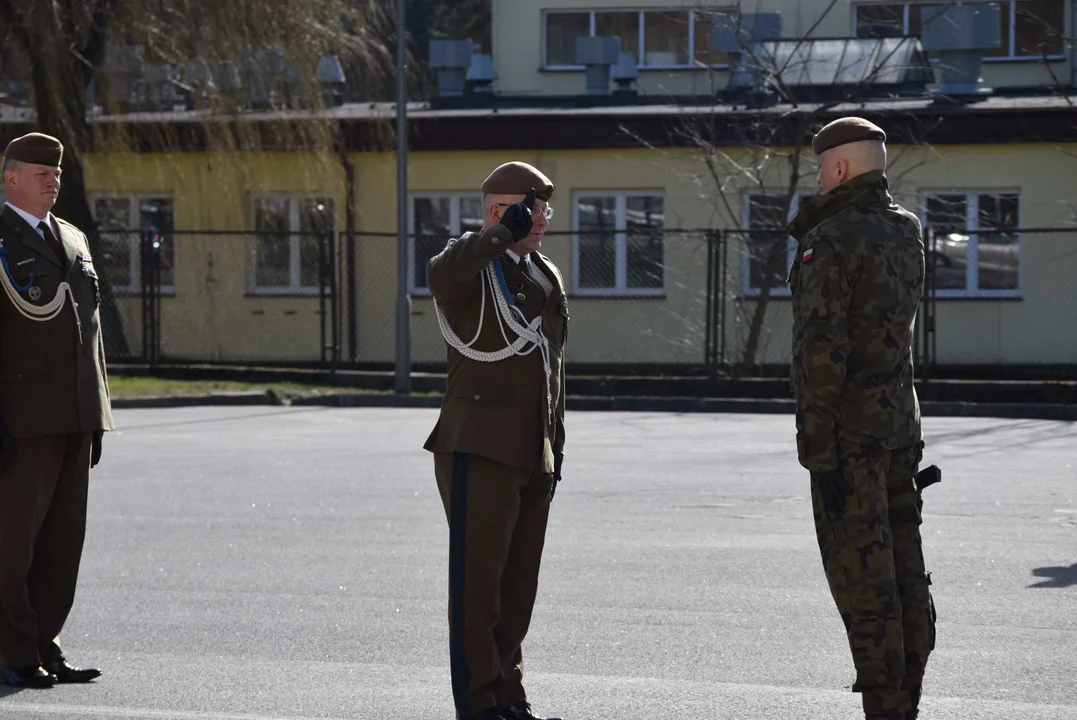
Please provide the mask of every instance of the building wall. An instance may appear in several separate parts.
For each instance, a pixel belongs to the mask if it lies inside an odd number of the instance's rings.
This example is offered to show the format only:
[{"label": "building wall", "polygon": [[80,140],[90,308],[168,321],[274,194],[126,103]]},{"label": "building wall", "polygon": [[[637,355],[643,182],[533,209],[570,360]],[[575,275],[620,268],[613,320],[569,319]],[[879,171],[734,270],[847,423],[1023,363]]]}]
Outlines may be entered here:
[{"label": "building wall", "polygon": [[[251,292],[248,273],[251,236],[243,232],[252,229],[251,197],[273,193],[328,196],[335,201],[338,228],[343,226],[344,190],[343,171],[335,158],[289,153],[178,153],[174,154],[116,154],[87,156],[86,167],[88,192],[123,195],[148,193],[174,199],[176,291],[161,298],[161,351],[164,356],[187,359],[218,360],[278,359],[284,361],[308,361],[320,358],[320,313],[316,296],[265,296]],[[136,297],[117,298],[133,350],[141,347],[141,301]]]},{"label": "building wall", "polygon": [[[309,297],[266,297],[249,293],[247,236],[221,236],[217,230],[250,230],[250,196],[267,192],[319,194],[334,199],[338,229],[344,228],[344,176],[337,161],[296,154],[190,155],[91,156],[87,163],[90,191],[170,193],[175,200],[176,229],[201,232],[176,238],[177,292],[163,301],[163,351],[168,356],[214,360],[318,360],[320,347],[318,301]],[[730,217],[699,154],[688,151],[638,150],[501,153],[421,152],[409,156],[410,192],[474,192],[494,166],[513,159],[534,163],[555,181],[554,214],[543,249],[570,279],[573,272],[573,196],[580,192],[649,190],[664,196],[666,229],[738,227],[746,222],[741,209],[748,183],[732,183],[726,196],[738,217]],[[938,302],[938,360],[943,363],[1077,363],[1077,322],[1071,278],[1077,273],[1077,234],[1028,234],[1022,240],[1021,297],[1002,299],[943,299]],[[594,298],[571,294],[572,332],[567,358],[573,362],[702,363],[706,333],[707,239],[703,233],[666,233],[666,290],[662,297]],[[891,148],[891,176],[898,201],[917,209],[923,191],[1020,190],[1022,227],[1073,226],[1077,217],[1072,191],[1077,162],[1077,146],[1004,145],[988,147]],[[358,359],[369,362],[393,361],[396,290],[396,162],[391,154],[352,154],[356,182]],[[734,240],[727,248],[726,360],[739,359],[756,301],[742,298],[743,246]],[[418,362],[441,362],[445,351],[429,296],[412,297],[412,355]],[[789,355],[790,306],[787,299],[774,298],[760,340],[759,362],[785,363]],[[138,298],[120,299],[132,344],[138,345],[140,322]],[[765,177],[766,188],[783,188],[787,174],[780,160]],[[815,192],[813,167],[801,181],[805,192]],[[750,165],[746,150],[730,159]]]},{"label": "building wall", "polygon": [[[781,12],[783,37],[853,37],[856,30],[854,3],[850,0],[814,0],[803,4],[793,0],[745,0],[739,3],[715,3],[704,0],[553,0],[499,0],[493,4],[492,49],[496,75],[495,89],[505,95],[578,95],[585,91],[583,70],[553,70],[544,68],[545,13],[550,11],[654,9],[715,10],[739,7],[742,12]],[[990,59],[983,64],[983,78],[987,87],[1004,87],[1034,85],[1051,86],[1068,82],[1070,77],[1070,59],[1060,59],[1047,65],[1038,59],[998,60]],[[689,69],[673,71],[641,68],[638,84],[642,94],[650,96],[704,94],[714,87],[725,87],[729,81],[726,69]],[[1067,37],[1072,35],[1072,10],[1063,12]]]}]

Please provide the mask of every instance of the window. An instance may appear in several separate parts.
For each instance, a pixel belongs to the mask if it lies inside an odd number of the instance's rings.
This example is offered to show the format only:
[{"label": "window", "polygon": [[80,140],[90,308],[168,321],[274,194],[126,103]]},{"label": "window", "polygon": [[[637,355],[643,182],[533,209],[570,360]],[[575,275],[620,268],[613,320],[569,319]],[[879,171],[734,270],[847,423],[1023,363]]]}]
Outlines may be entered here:
[{"label": "window", "polygon": [[765,281],[769,281],[769,295],[774,296],[786,296],[791,293],[787,283],[788,272],[799,243],[787,233],[787,225],[798,212],[799,204],[815,196],[810,193],[801,193],[792,199],[788,213],[783,213],[786,197],[785,192],[770,192],[751,193],[745,197],[744,214],[744,227],[748,228],[745,235],[744,294],[748,296],[759,295]]},{"label": "window", "polygon": [[450,238],[459,237],[466,232],[477,232],[482,229],[483,213],[481,194],[447,194],[442,193],[411,196],[410,231],[414,239],[410,247],[411,274],[410,291],[414,293],[427,293],[427,265],[430,259],[443,250]]},{"label": "window", "polygon": [[620,38],[621,51],[631,53],[639,67],[646,68],[687,68],[696,66],[725,64],[728,60],[725,55],[712,50],[713,26],[713,13],[700,11],[660,10],[631,10],[597,11],[547,12],[544,16],[545,38],[544,68],[578,69],[575,56],[576,38],[588,36],[614,36]]},{"label": "window", "polygon": [[93,197],[92,206],[95,220],[101,236],[101,244],[93,263],[115,294],[141,293],[142,271],[141,239],[146,233],[160,246],[160,281],[162,291],[173,292],[175,283],[174,269],[175,249],[173,240],[174,210],[172,199],[167,197],[132,195],[99,195]]},{"label": "window", "polygon": [[1009,230],[1018,228],[1020,221],[1020,198],[1017,192],[941,192],[924,195],[922,223],[926,229],[933,229],[936,234],[935,254],[928,257],[929,268],[934,261],[936,276],[936,287],[940,296],[1018,296],[1020,291],[1020,234]]},{"label": "window", "polygon": [[317,292],[322,271],[322,248],[327,233],[335,227],[334,204],[331,199],[290,195],[273,195],[254,198],[252,202],[253,224],[255,236],[251,245],[251,286],[254,291],[261,294],[311,294]]},{"label": "window", "polygon": [[654,193],[584,192],[574,196],[573,224],[575,231],[573,254],[573,291],[582,295],[608,296],[612,295],[659,296],[664,294],[665,283],[664,198]]},{"label": "window", "polygon": [[[1001,46],[984,52],[985,58],[1020,58],[1061,57],[1064,51],[1065,0],[1006,0],[1001,3],[1000,24]],[[919,36],[921,32],[921,5],[917,3],[881,3],[854,5],[854,15],[857,38]]]}]

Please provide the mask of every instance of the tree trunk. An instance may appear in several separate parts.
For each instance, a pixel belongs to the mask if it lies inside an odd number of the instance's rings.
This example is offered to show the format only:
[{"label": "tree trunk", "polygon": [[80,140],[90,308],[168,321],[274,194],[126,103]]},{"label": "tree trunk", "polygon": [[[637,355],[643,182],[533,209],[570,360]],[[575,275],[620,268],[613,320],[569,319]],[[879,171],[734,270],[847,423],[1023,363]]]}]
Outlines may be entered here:
[{"label": "tree trunk", "polygon": [[[58,28],[55,36],[50,38],[46,22],[30,22],[25,37],[25,50],[31,61],[38,130],[57,137],[64,146],[62,188],[53,212],[86,233],[92,256],[102,257],[102,245],[86,192],[83,161],[85,152],[92,147],[93,132],[87,117],[87,92],[94,70],[68,46]],[[99,273],[102,330],[107,355],[112,358],[129,358],[131,354],[122,319],[106,276]]]},{"label": "tree trunk", "polygon": [[782,268],[787,249],[784,242],[776,242],[764,265],[764,279],[752,318],[747,341],[741,361],[741,365],[745,368],[754,367],[757,363],[756,359],[771,295],[772,280],[777,277]]}]

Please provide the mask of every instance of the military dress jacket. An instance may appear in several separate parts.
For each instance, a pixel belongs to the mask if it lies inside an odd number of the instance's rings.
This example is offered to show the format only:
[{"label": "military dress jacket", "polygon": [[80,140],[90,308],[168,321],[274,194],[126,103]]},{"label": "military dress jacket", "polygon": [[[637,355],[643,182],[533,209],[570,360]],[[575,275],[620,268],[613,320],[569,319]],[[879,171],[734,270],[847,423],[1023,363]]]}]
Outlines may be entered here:
[{"label": "military dress jacket", "polygon": [[[567,339],[569,316],[563,276],[549,259],[535,252],[529,256],[537,269],[543,272],[554,288],[547,298],[541,286],[504,253],[515,241],[506,226],[496,224],[476,233],[466,233],[430,260],[427,270],[428,286],[434,299],[454,333],[465,343],[477,337],[472,349],[480,351],[499,351],[507,345],[497,318],[498,312],[483,272],[493,262],[499,263],[505,282],[504,289],[529,322],[542,314],[541,329],[549,344],[550,378],[550,405],[547,401],[546,380],[542,356],[538,348],[525,356],[514,355],[491,363],[467,358],[447,343],[447,384],[438,421],[424,446],[427,451],[473,453],[516,468],[553,473],[555,456],[562,453],[565,441],[564,348]],[[518,338],[513,332],[506,331],[509,344]]]},{"label": "military dress jacket", "polygon": [[0,213],[0,239],[6,252],[4,269],[21,299],[37,307],[52,303],[64,281],[70,286],[72,295],[65,298],[63,309],[57,316],[45,321],[31,320],[20,312],[6,291],[0,289],[0,420],[15,439],[114,429],[106,373],[105,354],[100,322],[98,277],[85,235],[70,223],[54,217],[65,255],[59,258],[51,245],[15,211],[5,205]]},{"label": "military dress jacket", "polygon": [[893,201],[883,171],[863,174],[804,204],[788,230],[800,243],[789,275],[793,314],[792,385],[796,402],[796,423],[799,461],[808,471],[827,471],[838,467],[837,439],[889,449],[911,447],[921,441],[921,417],[915,388],[912,351],[914,323],[924,284],[925,262],[920,220]]}]

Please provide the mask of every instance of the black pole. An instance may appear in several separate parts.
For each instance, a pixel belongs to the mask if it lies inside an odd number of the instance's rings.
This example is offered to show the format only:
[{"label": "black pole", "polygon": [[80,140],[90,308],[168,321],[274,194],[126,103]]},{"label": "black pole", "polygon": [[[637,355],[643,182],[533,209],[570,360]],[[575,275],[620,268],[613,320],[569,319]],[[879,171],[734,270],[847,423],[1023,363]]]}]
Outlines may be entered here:
[{"label": "black pole", "polygon": [[354,363],[358,361],[358,318],[356,276],[357,271],[356,258],[355,229],[355,208],[354,167],[346,158],[346,148],[344,160],[347,199],[346,204],[346,216],[345,265],[347,296],[347,312],[348,358],[349,362]]},{"label": "black pole", "polygon": [[715,259],[714,236],[713,232],[709,232],[705,235],[706,243],[706,285],[705,318],[705,341],[704,362],[708,372],[712,377],[715,373],[714,356],[714,346],[713,327],[716,323],[716,317],[714,313],[715,300],[714,293],[714,265]]}]

